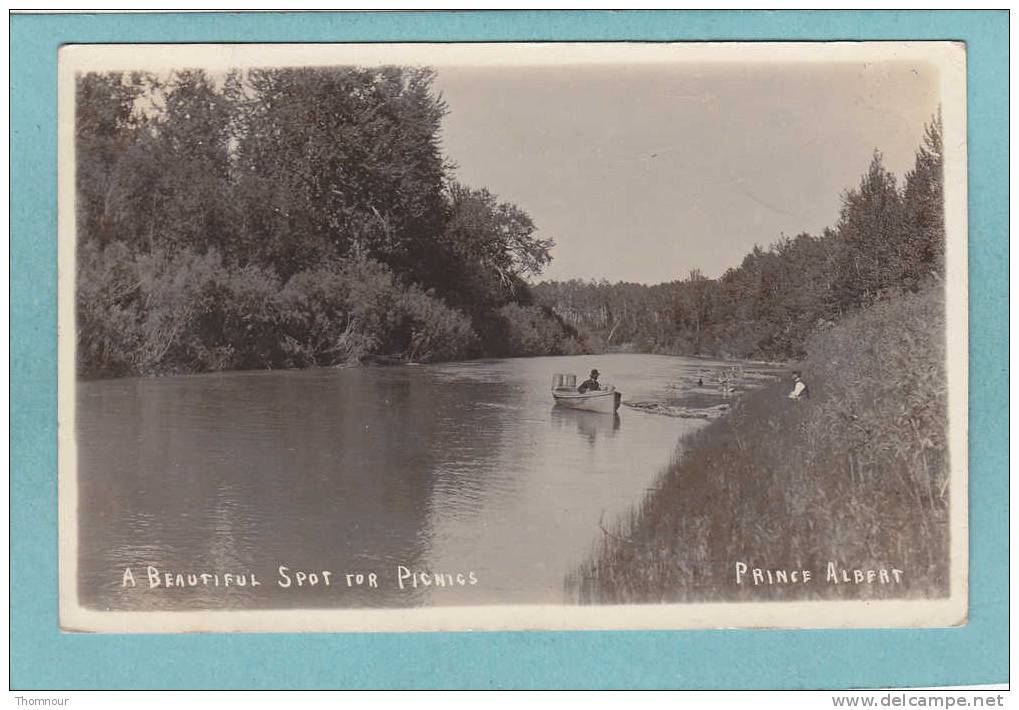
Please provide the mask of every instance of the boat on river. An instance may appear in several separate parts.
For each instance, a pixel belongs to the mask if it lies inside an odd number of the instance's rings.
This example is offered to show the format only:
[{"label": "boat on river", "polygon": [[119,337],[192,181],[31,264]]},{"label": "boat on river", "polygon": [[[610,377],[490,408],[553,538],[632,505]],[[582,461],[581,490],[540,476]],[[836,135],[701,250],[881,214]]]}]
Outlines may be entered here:
[{"label": "boat on river", "polygon": [[567,408],[609,414],[615,414],[619,408],[621,401],[621,393],[611,385],[605,386],[598,390],[579,392],[576,383],[576,376],[557,374],[553,380],[552,392],[556,405]]}]

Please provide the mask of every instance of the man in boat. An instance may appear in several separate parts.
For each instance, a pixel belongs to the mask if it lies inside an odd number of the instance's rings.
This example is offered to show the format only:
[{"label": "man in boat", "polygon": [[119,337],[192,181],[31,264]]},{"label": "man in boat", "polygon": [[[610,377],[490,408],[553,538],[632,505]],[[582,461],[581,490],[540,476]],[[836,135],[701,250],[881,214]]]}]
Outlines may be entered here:
[{"label": "man in boat", "polygon": [[580,384],[577,390],[582,394],[588,391],[596,391],[600,390],[600,386],[597,380],[600,374],[597,369],[592,369],[590,375],[589,379]]},{"label": "man in boat", "polygon": [[810,395],[806,383],[802,380],[800,371],[796,371],[793,373],[794,385],[793,390],[788,394],[789,399],[797,400],[804,399],[809,399]]}]

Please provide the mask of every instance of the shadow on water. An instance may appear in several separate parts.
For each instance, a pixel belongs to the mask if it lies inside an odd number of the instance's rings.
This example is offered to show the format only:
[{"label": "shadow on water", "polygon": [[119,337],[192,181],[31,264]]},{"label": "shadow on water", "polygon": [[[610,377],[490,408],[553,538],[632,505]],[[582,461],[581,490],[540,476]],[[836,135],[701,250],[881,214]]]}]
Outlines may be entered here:
[{"label": "shadow on water", "polygon": [[609,437],[614,436],[621,426],[621,419],[618,413],[608,414],[575,410],[553,405],[550,414],[552,426],[561,431],[573,429],[593,445],[599,437]]}]

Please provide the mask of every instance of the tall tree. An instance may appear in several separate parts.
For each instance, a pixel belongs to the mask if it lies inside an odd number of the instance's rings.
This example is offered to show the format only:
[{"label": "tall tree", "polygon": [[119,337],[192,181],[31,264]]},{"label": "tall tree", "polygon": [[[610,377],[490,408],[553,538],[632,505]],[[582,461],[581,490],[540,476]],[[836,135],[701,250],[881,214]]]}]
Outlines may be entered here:
[{"label": "tall tree", "polygon": [[903,199],[905,212],[905,239],[909,256],[903,271],[903,278],[915,287],[926,275],[943,273],[945,241],[942,124],[940,111],[925,128],[923,142],[917,152],[914,167],[906,176]]},{"label": "tall tree", "polygon": [[420,242],[431,239],[442,230],[444,207],[441,195],[444,165],[439,148],[439,129],[446,107],[431,89],[433,74],[430,70],[395,67],[378,68],[272,69],[249,71],[242,133],[238,145],[238,169],[242,198],[248,214],[246,229],[253,242],[250,246],[283,274],[294,273],[328,259],[353,254],[379,259],[402,271],[412,264]]},{"label": "tall tree", "polygon": [[524,278],[538,275],[551,260],[550,250],[554,245],[553,240],[538,237],[533,220],[516,205],[500,201],[486,189],[472,189],[453,181],[448,188],[449,217],[441,240],[461,263],[479,270],[497,292],[507,299],[516,296]]},{"label": "tall tree", "polygon": [[121,72],[101,73],[90,72],[79,76],[76,85],[76,193],[78,232],[80,240],[93,240],[102,246],[117,238],[122,224],[129,216],[130,208],[122,198],[126,186],[131,185],[131,177],[124,169],[123,158],[135,143],[145,124],[144,115],[137,110],[136,103],[149,87],[153,77],[139,73],[127,75]]},{"label": "tall tree", "polygon": [[152,126],[152,137],[146,146],[149,165],[159,167],[150,185],[151,201],[147,214],[151,223],[150,232],[159,232],[161,248],[191,248],[203,253],[211,247],[228,254],[235,252],[236,211],[230,172],[230,150],[232,139],[232,107],[210,77],[200,70],[176,71],[165,86],[161,97],[162,109]]},{"label": "tall tree", "polygon": [[857,187],[845,193],[837,229],[843,249],[838,298],[844,307],[854,307],[872,302],[886,289],[896,285],[899,266],[903,259],[906,247],[902,240],[903,218],[902,200],[894,176],[884,167],[881,153],[875,150],[868,170]]}]

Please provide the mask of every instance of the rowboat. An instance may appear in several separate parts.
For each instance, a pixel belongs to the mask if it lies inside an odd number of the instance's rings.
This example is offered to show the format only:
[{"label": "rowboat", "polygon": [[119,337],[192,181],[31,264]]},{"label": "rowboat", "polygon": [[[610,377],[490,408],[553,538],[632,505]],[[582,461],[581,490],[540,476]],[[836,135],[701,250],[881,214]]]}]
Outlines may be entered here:
[{"label": "rowboat", "polygon": [[606,389],[584,393],[564,391],[559,392],[553,391],[553,395],[556,405],[573,409],[609,414],[614,414],[619,408],[621,401],[621,393],[610,387]]},{"label": "rowboat", "polygon": [[575,384],[576,378],[572,375],[556,375],[553,382],[552,393],[556,405],[572,409],[610,414],[614,414],[619,408],[621,401],[621,393],[615,390],[614,386],[608,385],[599,390],[589,391],[583,393],[579,392]]}]

